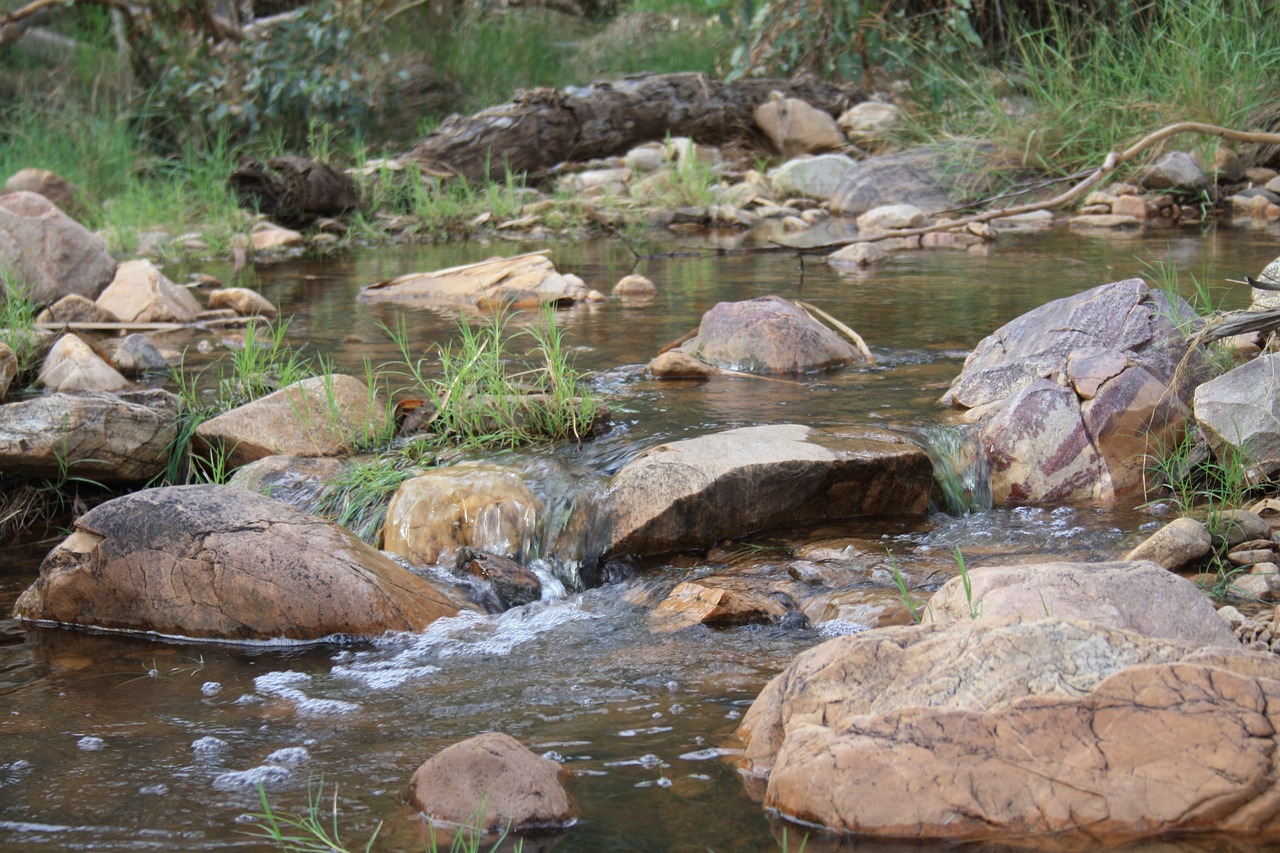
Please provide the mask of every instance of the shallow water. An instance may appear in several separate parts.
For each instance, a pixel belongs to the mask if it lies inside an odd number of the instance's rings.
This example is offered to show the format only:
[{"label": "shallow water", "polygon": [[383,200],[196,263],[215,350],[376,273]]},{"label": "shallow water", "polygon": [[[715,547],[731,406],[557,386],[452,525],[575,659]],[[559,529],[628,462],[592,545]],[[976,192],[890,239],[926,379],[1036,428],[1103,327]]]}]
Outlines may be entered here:
[{"label": "shallow water", "polygon": [[[676,559],[621,582],[491,617],[444,620],[422,634],[342,647],[199,645],[44,629],[25,632],[11,620],[0,620],[0,847],[6,850],[259,849],[243,819],[259,809],[255,785],[261,778],[275,807],[298,812],[321,779],[330,793],[336,784],[343,836],[356,847],[383,821],[378,850],[421,849],[400,795],[417,765],[441,747],[483,730],[503,730],[579,772],[573,788],[584,818],[557,850],[777,850],[774,831],[722,754],[741,715],[764,683],[799,651],[851,625],[851,616],[897,598],[885,573],[885,550],[892,550],[912,582],[930,589],[954,571],[951,551],[960,547],[969,565],[1050,554],[1086,559],[1112,558],[1159,520],[1146,510],[1087,507],[1000,508],[961,519],[934,513],[923,521],[875,520],[770,534],[751,543],[795,547],[793,557],[766,548]],[[556,263],[604,292],[629,271],[645,273],[659,285],[659,297],[647,306],[586,305],[560,313],[581,367],[597,371],[596,386],[619,420],[611,434],[582,447],[540,451],[528,467],[601,479],[653,442],[755,423],[862,424],[915,430],[943,419],[935,403],[974,344],[998,325],[1053,298],[1144,272],[1142,259],[1167,258],[1211,285],[1226,308],[1244,304],[1248,289],[1219,283],[1257,272],[1276,255],[1280,229],[1168,232],[1145,235],[1007,235],[989,253],[917,252],[865,274],[841,277],[814,258],[768,255],[656,259],[639,263],[616,242],[553,246]],[[716,302],[772,293],[810,301],[859,330],[880,365],[778,382],[727,378],[696,385],[645,381],[637,368]],[[394,358],[380,325],[395,321],[393,309],[355,303],[358,288],[377,280],[532,247],[473,243],[458,246],[364,251],[331,259],[262,265],[234,283],[257,287],[294,317],[291,335],[353,372]],[[716,571],[771,577],[813,569],[832,584],[827,611],[843,618],[811,631],[766,627],[664,632],[652,624],[648,606],[680,580]],[[7,614],[51,543],[37,543],[0,554],[0,609]],[[416,345],[449,339],[457,321],[448,311],[406,311],[404,316]],[[171,337],[174,349],[233,334]],[[655,251],[684,250],[664,242]]]}]

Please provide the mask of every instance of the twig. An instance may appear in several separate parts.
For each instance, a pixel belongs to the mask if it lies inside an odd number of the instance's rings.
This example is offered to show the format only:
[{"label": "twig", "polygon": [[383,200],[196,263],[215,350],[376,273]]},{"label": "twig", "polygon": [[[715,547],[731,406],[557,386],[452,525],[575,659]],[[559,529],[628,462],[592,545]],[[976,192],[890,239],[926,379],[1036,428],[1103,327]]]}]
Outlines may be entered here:
[{"label": "twig", "polygon": [[876,367],[877,361],[860,335],[851,328],[820,308],[799,300],[792,300],[795,304],[808,312],[816,313],[850,338],[869,364]]},{"label": "twig", "polygon": [[1067,191],[1048,200],[979,213],[952,221],[914,229],[891,230],[813,247],[782,246],[787,249],[804,251],[827,250],[864,242],[877,242],[885,239],[920,236],[939,231],[960,229],[969,225],[1021,214],[1062,207],[1073,201],[1104,178],[1148,148],[1172,136],[1184,133],[1197,133],[1242,142],[1280,145],[1280,133],[1239,131],[1214,125],[1195,122],[1179,122],[1152,132],[1121,152],[1108,152],[1101,166]]}]

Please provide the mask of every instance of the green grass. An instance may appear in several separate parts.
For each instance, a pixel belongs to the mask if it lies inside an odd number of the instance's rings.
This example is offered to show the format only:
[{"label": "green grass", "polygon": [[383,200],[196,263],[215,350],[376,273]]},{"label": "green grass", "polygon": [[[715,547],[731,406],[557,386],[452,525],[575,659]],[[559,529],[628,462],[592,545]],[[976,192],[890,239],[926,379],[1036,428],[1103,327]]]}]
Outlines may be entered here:
[{"label": "green grass", "polygon": [[37,332],[34,326],[39,307],[26,295],[26,288],[13,273],[0,266],[0,341],[9,346],[16,358],[17,372],[10,386],[11,390],[23,389],[34,382],[51,341]]},{"label": "green grass", "polygon": [[381,547],[382,527],[391,497],[403,482],[415,474],[412,467],[416,461],[412,454],[401,452],[383,452],[370,459],[354,461],[345,466],[340,476],[328,485],[313,511],[348,529],[364,541],[376,547]]},{"label": "green grass", "polygon": [[[574,368],[564,343],[563,331],[557,327],[553,308],[545,309],[537,325],[512,330],[510,315],[498,315],[477,328],[463,318],[458,341],[436,347],[434,355],[412,353],[404,324],[387,330],[400,351],[401,361],[388,367],[409,385],[396,389],[398,393],[423,396],[435,412],[428,428],[439,438],[473,447],[513,447],[533,442],[567,439],[583,440],[589,433],[599,406],[584,386],[584,375]],[[432,377],[433,361],[439,364],[440,378]]]},{"label": "green grass", "polygon": [[[998,143],[1016,163],[1061,176],[1100,165],[1104,154],[1174,121],[1197,121],[1243,129],[1275,118],[1280,85],[1280,18],[1265,0],[1194,0],[1190,2],[1158,2],[1148,28],[1110,20],[1070,26],[1056,15],[1045,28],[1014,27],[1005,69],[995,75],[980,64],[981,52],[967,51],[923,65],[914,90],[917,102],[911,135],[918,140],[954,136],[989,139]],[[1168,141],[1169,148],[1189,148],[1205,153],[1210,164],[1217,139],[1180,136]]]}]

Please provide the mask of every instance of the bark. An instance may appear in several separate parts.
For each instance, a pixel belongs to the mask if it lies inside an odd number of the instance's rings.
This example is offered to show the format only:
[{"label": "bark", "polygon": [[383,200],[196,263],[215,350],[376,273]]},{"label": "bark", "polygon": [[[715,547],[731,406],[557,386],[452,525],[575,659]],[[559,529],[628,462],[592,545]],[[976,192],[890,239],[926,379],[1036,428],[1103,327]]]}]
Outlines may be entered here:
[{"label": "bark", "polygon": [[513,102],[490,108],[469,117],[453,116],[404,156],[431,171],[472,179],[502,179],[508,171],[535,175],[561,162],[617,155],[638,144],[670,136],[686,136],[712,146],[743,138],[763,141],[754,127],[754,110],[775,92],[804,100],[834,115],[867,97],[856,89],[807,80],[745,80],[729,83],[697,73],[634,76],[614,83],[596,83],[584,88],[520,90]]}]

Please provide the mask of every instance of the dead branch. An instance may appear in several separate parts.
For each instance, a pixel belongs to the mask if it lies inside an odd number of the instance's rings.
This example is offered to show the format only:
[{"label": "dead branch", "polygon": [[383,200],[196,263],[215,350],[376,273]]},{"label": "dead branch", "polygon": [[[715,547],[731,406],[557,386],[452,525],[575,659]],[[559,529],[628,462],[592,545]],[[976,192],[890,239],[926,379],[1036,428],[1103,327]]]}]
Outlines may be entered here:
[{"label": "dead branch", "polygon": [[[1066,206],[1121,166],[1155,144],[1177,134],[1190,133],[1215,136],[1233,141],[1266,144],[1280,144],[1280,133],[1240,131],[1197,122],[1179,122],[1152,132],[1121,152],[1108,152],[1101,166],[1068,190],[1048,200],[979,213],[948,222],[912,229],[892,230],[812,247],[805,247],[802,251],[825,251],[863,242],[876,242],[884,239],[919,236],[940,231],[961,229],[970,225],[1042,210],[1051,210]],[[781,246],[793,250],[799,247]]]}]

